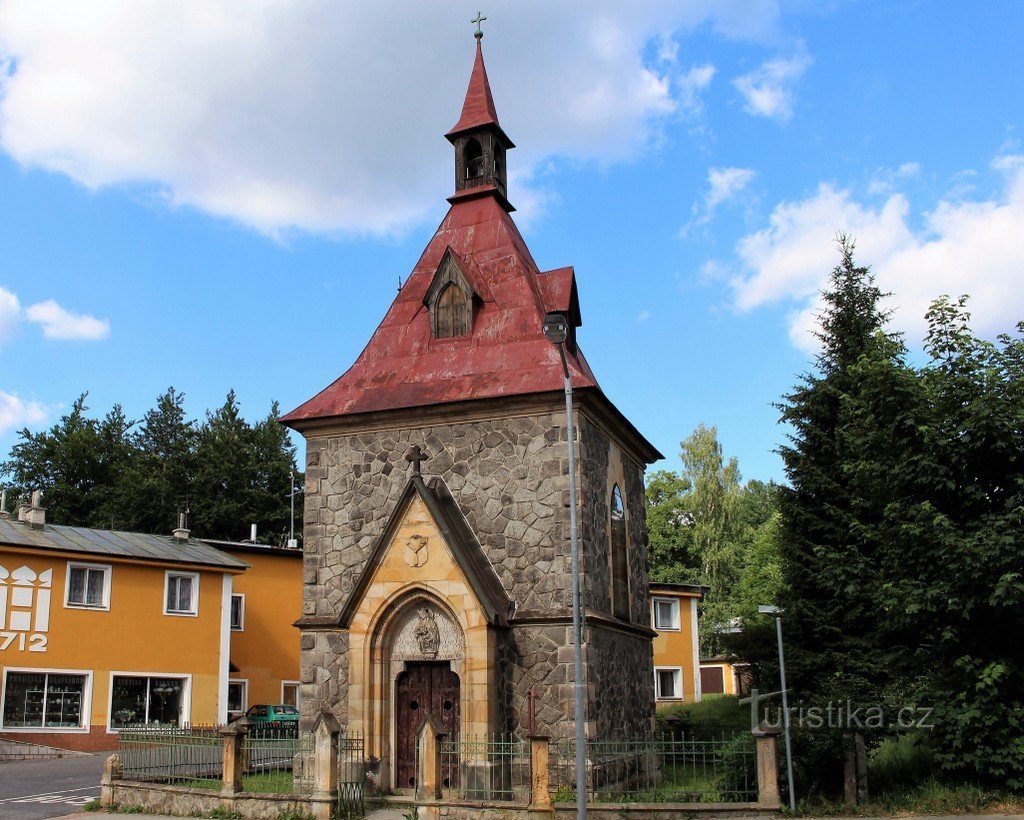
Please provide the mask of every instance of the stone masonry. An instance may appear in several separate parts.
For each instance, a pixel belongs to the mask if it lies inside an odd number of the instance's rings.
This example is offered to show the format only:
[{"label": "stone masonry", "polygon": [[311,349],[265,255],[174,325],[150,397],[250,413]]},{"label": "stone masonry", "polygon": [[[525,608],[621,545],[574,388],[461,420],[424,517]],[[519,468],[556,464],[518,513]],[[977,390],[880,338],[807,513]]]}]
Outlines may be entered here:
[{"label": "stone masonry", "polygon": [[[556,403],[550,411],[417,427],[309,436],[307,453],[303,614],[309,622],[302,635],[302,711],[305,726],[325,707],[346,724],[349,677],[348,634],[329,623],[338,616],[407,482],[410,467],[403,456],[414,443],[431,455],[423,467],[424,476],[439,476],[447,486],[517,609],[498,639],[496,690],[498,722],[493,731],[528,732],[527,696],[532,687],[536,698],[536,730],[558,738],[572,735],[571,567],[568,531],[568,488],[564,414]],[[642,472],[638,464],[618,451],[604,431],[578,411],[581,525],[587,611],[603,616],[589,623],[586,648],[590,735],[647,733],[653,718],[653,673],[648,625]],[[627,510],[632,596],[632,625],[611,618],[608,505],[611,489],[609,463],[614,461]]]}]

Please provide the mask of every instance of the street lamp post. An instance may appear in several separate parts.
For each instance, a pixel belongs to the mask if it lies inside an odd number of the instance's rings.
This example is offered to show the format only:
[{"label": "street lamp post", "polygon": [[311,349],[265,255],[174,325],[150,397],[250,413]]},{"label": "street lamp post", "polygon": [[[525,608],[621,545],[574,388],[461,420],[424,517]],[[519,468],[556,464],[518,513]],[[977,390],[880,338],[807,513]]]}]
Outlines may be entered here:
[{"label": "street lamp post", "polygon": [[574,440],[572,383],[564,347],[568,334],[568,324],[565,316],[558,313],[547,313],[543,323],[543,332],[546,338],[558,348],[563,369],[567,427],[572,585],[573,642],[574,650],[574,709],[576,756],[576,789],[577,819],[582,820],[586,819],[586,759],[583,684],[582,641],[583,636],[581,602],[579,548],[577,518],[576,473]]},{"label": "street lamp post", "polygon": [[762,605],[758,607],[758,612],[764,614],[776,614],[777,643],[780,668],[780,678],[782,701],[784,734],[786,755],[789,798],[791,812],[795,812],[795,799],[790,732],[790,724],[783,648],[781,616],[783,610],[775,606]]}]

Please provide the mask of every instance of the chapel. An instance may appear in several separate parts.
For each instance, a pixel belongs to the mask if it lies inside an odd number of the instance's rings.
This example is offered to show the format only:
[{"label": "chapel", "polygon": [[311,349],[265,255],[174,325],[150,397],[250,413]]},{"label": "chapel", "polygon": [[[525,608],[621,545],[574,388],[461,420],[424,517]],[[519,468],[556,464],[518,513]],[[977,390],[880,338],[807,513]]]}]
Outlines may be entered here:
[{"label": "chapel", "polygon": [[544,316],[555,311],[567,319],[566,359],[575,392],[574,417],[582,581],[586,731],[589,738],[642,737],[653,731],[654,698],[644,499],[644,467],[662,457],[603,393],[576,339],[582,320],[573,267],[540,271],[511,216],[506,155],[515,146],[498,121],[477,32],[475,60],[461,113],[446,137],[453,147],[455,184],[448,211],[355,364],[326,388],[281,419],[306,438],[303,613],[301,619],[301,711],[306,728],[326,709],[350,732],[361,734],[381,788],[405,788],[414,784],[414,732],[426,716],[453,736],[538,735],[570,739],[574,732],[569,489],[563,367],[558,349],[541,333]]}]

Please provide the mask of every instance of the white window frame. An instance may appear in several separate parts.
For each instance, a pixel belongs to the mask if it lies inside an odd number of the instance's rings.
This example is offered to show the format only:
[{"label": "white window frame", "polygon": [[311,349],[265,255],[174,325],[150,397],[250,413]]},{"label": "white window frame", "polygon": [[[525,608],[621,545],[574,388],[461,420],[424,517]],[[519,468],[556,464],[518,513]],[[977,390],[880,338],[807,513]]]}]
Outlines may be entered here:
[{"label": "white window frame", "polygon": [[[191,617],[197,617],[199,612],[200,575],[196,572],[189,572],[169,570],[165,572],[165,582],[163,586],[163,614],[168,616]],[[187,611],[181,610],[171,610],[167,608],[170,582],[172,577],[179,578],[191,578],[193,582],[192,587],[193,591],[191,605],[191,609]]]},{"label": "white window frame", "polygon": [[[228,678],[228,688],[233,684],[241,685],[242,689],[241,708],[238,712],[237,717],[244,715],[248,708],[248,679],[234,679]],[[231,719],[233,710],[227,709],[228,718]]]},{"label": "white window frame", "polygon": [[[672,597],[657,596],[652,598],[652,623],[655,630],[659,632],[674,631],[681,631],[680,620],[680,602],[678,598]],[[672,625],[668,626],[661,626],[658,622],[658,603],[669,603],[672,607]]]},{"label": "white window frame", "polygon": [[[92,708],[92,670],[15,667],[3,667],[3,684],[0,688],[0,731],[11,733],[85,733],[90,732],[90,724]],[[8,679],[9,673],[18,673],[66,675],[76,675],[85,677],[82,696],[82,725],[78,727],[7,727],[4,722],[4,705],[6,701]]]},{"label": "white window frame", "polygon": [[295,704],[294,703],[296,709],[300,709],[301,697],[301,682],[297,680],[282,680],[280,690],[280,703],[285,704],[284,692],[287,685],[293,685],[296,691]]},{"label": "white window frame", "polygon": [[113,682],[116,677],[132,677],[152,679],[157,678],[171,678],[183,681],[181,700],[182,710],[179,725],[190,724],[192,675],[187,673],[175,672],[164,673],[156,672],[123,671],[119,670],[110,672],[108,683],[107,718],[107,724],[106,729],[108,734],[118,734],[120,729],[112,726],[112,715],[114,689]]},{"label": "white window frame", "polygon": [[[110,607],[110,594],[111,588],[112,566],[108,564],[99,564],[86,562],[68,561],[66,567],[64,607],[70,609],[94,610],[109,611]],[[73,569],[94,570],[102,571],[104,576],[101,604],[97,605],[70,601],[70,581]]]},{"label": "white window frame", "polygon": [[[654,673],[655,695],[657,701],[684,701],[684,693],[682,685],[682,668],[678,666],[672,667],[655,667]],[[678,695],[663,695],[661,691],[659,672],[670,672],[674,673],[674,680],[675,684],[678,689]]]},{"label": "white window frame", "polygon": [[236,628],[232,623],[230,626],[231,631],[238,632],[244,631],[245,627],[245,594],[241,593],[231,592],[231,602],[232,606],[235,598],[240,599],[240,619],[239,617],[240,625]]}]

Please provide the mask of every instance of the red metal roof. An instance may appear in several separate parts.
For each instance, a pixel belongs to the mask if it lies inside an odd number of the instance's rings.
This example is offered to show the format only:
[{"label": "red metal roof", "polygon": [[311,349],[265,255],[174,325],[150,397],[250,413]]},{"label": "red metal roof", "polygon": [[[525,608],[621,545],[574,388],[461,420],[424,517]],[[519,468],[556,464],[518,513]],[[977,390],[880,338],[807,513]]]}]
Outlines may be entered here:
[{"label": "red metal roof", "polygon": [[494,126],[505,136],[500,127],[484,64],[481,44],[478,39],[477,43],[475,60],[460,119],[447,134],[449,138],[464,131],[488,125]]},{"label": "red metal roof", "polygon": [[[558,350],[540,332],[543,318],[548,309],[566,309],[572,289],[571,267],[541,275],[518,229],[495,196],[456,199],[370,341],[351,368],[327,388],[281,419],[285,423],[310,419],[469,400],[562,390],[563,376]],[[450,246],[477,294],[471,333],[460,338],[432,339],[429,312],[422,302],[445,252]],[[575,388],[598,387],[597,381],[579,348],[568,360]]]}]

